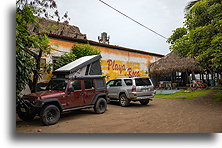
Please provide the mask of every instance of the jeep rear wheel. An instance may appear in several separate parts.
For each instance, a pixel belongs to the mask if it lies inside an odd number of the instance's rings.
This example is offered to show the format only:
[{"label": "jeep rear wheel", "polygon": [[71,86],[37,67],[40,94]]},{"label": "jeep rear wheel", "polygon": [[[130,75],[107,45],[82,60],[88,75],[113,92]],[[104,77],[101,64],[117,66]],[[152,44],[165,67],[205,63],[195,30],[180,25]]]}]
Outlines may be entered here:
[{"label": "jeep rear wheel", "polygon": [[125,94],[121,94],[119,98],[119,102],[122,107],[125,107],[129,105],[130,104],[130,100],[127,98]]},{"label": "jeep rear wheel", "polygon": [[96,103],[94,109],[94,110],[96,113],[101,114],[105,112],[107,107],[107,101],[103,98],[99,98]]},{"label": "jeep rear wheel", "polygon": [[52,125],[57,123],[60,117],[60,111],[58,107],[54,105],[47,105],[49,106],[45,106],[42,110],[41,113],[40,117],[41,116],[42,123],[45,125]]},{"label": "jeep rear wheel", "polygon": [[147,105],[149,102],[149,100],[141,100],[140,103],[142,105]]}]

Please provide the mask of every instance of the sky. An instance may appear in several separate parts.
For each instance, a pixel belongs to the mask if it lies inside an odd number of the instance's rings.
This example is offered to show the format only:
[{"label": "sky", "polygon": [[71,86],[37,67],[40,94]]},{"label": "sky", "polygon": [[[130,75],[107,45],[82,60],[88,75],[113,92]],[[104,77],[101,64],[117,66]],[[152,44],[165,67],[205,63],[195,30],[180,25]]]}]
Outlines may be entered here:
[{"label": "sky", "polygon": [[[88,40],[98,41],[98,36],[100,36],[102,32],[106,32],[110,37],[110,44],[149,52],[161,54],[166,54],[170,52],[168,43],[166,43],[166,39],[163,38],[130,20],[102,3],[98,0],[57,0],[58,9],[61,14],[65,13],[67,11],[70,18],[69,24],[79,27],[81,33],[86,34]],[[186,5],[190,0],[103,0],[103,1],[139,22],[151,29],[168,38],[172,35],[172,31],[179,27],[183,27],[184,15],[184,9]]]}]

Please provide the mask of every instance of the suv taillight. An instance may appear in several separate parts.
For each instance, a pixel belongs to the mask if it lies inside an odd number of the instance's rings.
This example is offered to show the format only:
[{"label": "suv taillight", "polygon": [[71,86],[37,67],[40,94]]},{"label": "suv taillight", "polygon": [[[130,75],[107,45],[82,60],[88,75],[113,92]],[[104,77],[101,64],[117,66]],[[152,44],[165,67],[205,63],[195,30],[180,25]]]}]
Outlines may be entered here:
[{"label": "suv taillight", "polygon": [[134,84],[132,87],[132,92],[136,92],[136,86]]}]

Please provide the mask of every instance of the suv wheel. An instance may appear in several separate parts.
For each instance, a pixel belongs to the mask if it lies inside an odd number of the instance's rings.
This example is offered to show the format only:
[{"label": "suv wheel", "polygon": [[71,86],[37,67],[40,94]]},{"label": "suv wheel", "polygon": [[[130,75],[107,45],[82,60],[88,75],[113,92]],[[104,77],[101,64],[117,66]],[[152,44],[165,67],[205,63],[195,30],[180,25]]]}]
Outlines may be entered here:
[{"label": "suv wheel", "polygon": [[35,115],[36,114],[33,114],[29,113],[26,109],[26,112],[22,112],[21,109],[18,109],[17,113],[19,118],[23,120],[24,121],[30,121],[34,119]]},{"label": "suv wheel", "polygon": [[140,100],[140,103],[143,105],[147,105],[149,102],[149,100]]},{"label": "suv wheel", "polygon": [[96,113],[101,114],[105,112],[107,107],[107,101],[103,98],[99,98],[96,103],[94,109],[94,110]]},{"label": "suv wheel", "polygon": [[108,96],[107,98],[107,103],[108,105],[111,101],[111,100]]},{"label": "suv wheel", "polygon": [[60,111],[58,107],[54,105],[47,105],[49,106],[45,106],[42,110],[41,113],[40,117],[41,116],[42,123],[45,125],[52,125],[57,123],[60,117]]},{"label": "suv wheel", "polygon": [[130,100],[127,98],[125,94],[121,94],[119,100],[120,105],[123,107],[125,107],[129,105],[130,104]]}]

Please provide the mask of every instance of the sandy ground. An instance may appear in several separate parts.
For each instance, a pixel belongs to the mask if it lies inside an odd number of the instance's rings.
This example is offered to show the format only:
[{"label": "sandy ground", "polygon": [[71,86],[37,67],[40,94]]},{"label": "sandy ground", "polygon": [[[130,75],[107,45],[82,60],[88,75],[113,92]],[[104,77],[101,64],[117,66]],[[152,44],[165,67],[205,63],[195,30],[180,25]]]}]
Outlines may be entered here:
[{"label": "sandy ground", "polygon": [[30,122],[26,122],[16,119],[16,132],[19,133],[221,133],[222,120],[221,111],[222,109],[221,102],[215,102],[213,99],[213,95],[209,93],[209,95],[202,97],[188,100],[184,99],[162,99],[154,98],[150,104],[146,106],[142,106],[138,103],[133,103],[128,107],[120,107],[117,102],[108,105],[107,111],[103,114],[95,114],[93,109],[89,109],[78,111],[69,112],[62,115],[61,118],[57,124],[50,126],[43,126],[38,117]]}]

